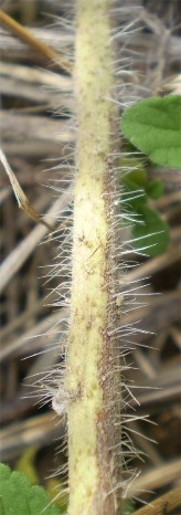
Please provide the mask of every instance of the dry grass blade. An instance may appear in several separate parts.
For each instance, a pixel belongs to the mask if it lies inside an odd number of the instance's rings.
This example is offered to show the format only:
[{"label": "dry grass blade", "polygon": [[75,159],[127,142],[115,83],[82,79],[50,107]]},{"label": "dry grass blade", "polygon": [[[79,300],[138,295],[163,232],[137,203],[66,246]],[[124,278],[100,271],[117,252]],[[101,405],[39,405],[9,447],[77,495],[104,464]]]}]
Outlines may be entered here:
[{"label": "dry grass blade", "polygon": [[[44,227],[38,225],[31,232],[14,250],[4,261],[1,266],[0,271],[1,280],[0,285],[0,292],[2,292],[16,272],[20,269],[22,265],[44,237],[47,234],[47,225]],[[61,210],[65,209],[69,204],[70,200],[72,196],[69,188],[54,203],[47,213],[47,217],[51,219],[53,224],[59,218],[59,214]],[[49,222],[48,226],[50,226]]]},{"label": "dry grass blade", "polygon": [[72,69],[72,65],[68,62],[61,56],[51,49],[44,43],[40,42],[36,37],[31,34],[31,32],[16,21],[10,16],[1,10],[0,11],[0,22],[3,24],[20,38],[26,43],[32,47],[41,54],[45,57],[56,63],[61,68],[68,73],[70,73]]},{"label": "dry grass blade", "polygon": [[[181,476],[181,459],[177,459],[169,463],[161,465],[150,470],[144,474],[141,474],[139,478],[135,481],[129,491],[129,496],[136,496],[139,494],[147,493],[151,491],[153,492],[159,486],[160,488],[168,485],[172,482],[177,481]],[[170,514],[171,515],[171,511],[167,513]],[[152,512],[147,512],[150,513]],[[161,513],[163,512],[158,512]]]},{"label": "dry grass blade", "polygon": [[49,413],[30,418],[24,421],[20,421],[13,423],[9,425],[8,429],[1,429],[0,434],[0,440],[2,444],[1,455],[1,459],[4,460],[8,459],[9,456],[12,456],[12,449],[14,456],[18,456],[21,451],[25,448],[30,445],[37,446],[43,443],[51,442],[53,438],[58,438],[63,431],[63,425],[62,421],[55,414]]},{"label": "dry grass blade", "polygon": [[158,498],[150,505],[145,506],[135,512],[135,515],[166,515],[179,514],[181,511],[181,490],[179,487],[172,490],[168,493]]},{"label": "dry grass blade", "polygon": [[27,197],[23,191],[15,175],[9,164],[5,155],[1,148],[0,150],[0,160],[4,168],[4,169],[8,176],[12,186],[19,208],[21,209],[37,223],[40,223],[46,226],[49,230],[49,231],[53,230],[53,227],[51,226],[38,214],[29,201]]}]

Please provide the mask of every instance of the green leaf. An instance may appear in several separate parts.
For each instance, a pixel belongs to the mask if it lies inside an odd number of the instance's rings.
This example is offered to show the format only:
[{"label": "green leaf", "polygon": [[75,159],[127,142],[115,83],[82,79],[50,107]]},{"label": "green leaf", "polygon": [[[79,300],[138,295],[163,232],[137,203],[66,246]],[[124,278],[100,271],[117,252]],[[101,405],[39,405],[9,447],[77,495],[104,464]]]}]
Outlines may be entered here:
[{"label": "green leaf", "polygon": [[49,496],[43,488],[37,485],[32,485],[25,475],[17,471],[11,472],[9,467],[1,463],[0,466],[0,515],[39,515],[43,513],[47,515],[60,515],[60,509],[54,505],[50,504],[52,502]]},{"label": "green leaf", "polygon": [[136,178],[134,178],[134,172],[132,172],[125,175],[122,180],[122,184],[124,188],[123,190],[122,199],[126,204],[126,208],[128,212],[132,212],[135,213],[139,212],[140,207],[147,201],[147,196],[143,187],[138,184],[140,183],[136,183]]},{"label": "green leaf", "polygon": [[135,510],[135,506],[133,502],[127,500],[125,501],[124,502],[123,507],[124,515],[131,515],[133,514]]},{"label": "green leaf", "polygon": [[181,168],[181,96],[168,95],[163,97],[152,97],[137,103],[127,109],[123,114],[121,122],[121,126],[123,133],[136,147],[147,155],[154,163],[175,168]]},{"label": "green leaf", "polygon": [[135,223],[132,227],[132,235],[134,239],[134,246],[145,254],[149,256],[156,256],[161,254],[166,251],[170,242],[169,227],[167,223],[160,218],[159,214],[156,210],[152,209],[146,205],[142,205],[142,210],[141,223]]},{"label": "green leaf", "polygon": [[[128,172],[122,179],[123,184],[127,185],[127,181],[131,181],[130,180],[138,187],[145,188],[147,184],[148,180],[146,169],[140,168]],[[130,167],[131,165],[131,158],[130,160]]]},{"label": "green leaf", "polygon": [[164,184],[162,180],[153,180],[149,182],[146,188],[146,192],[149,197],[155,200],[160,198],[164,193]]}]

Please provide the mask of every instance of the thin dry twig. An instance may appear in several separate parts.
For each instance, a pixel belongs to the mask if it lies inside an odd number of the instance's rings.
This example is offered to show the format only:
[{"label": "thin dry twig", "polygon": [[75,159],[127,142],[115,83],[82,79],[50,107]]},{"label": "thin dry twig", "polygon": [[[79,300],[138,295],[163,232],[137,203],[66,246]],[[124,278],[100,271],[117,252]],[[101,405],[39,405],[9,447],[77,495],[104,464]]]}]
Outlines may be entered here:
[{"label": "thin dry twig", "polygon": [[48,224],[37,212],[33,207],[29,201],[27,197],[23,191],[12,169],[11,168],[3,151],[0,148],[0,160],[4,168],[4,169],[8,176],[12,186],[13,191],[19,207],[21,209],[32,219],[37,223],[40,223],[44,225],[49,229],[47,230],[52,231],[53,227]]},{"label": "thin dry twig", "polygon": [[[47,233],[47,228],[39,225],[31,231],[31,232],[14,250],[4,261],[1,266],[0,271],[0,276],[1,280],[0,285],[0,292],[2,292],[10,280],[21,267],[22,265],[44,237]],[[72,188],[68,188],[65,192],[59,199],[57,199],[46,215],[46,217],[50,218],[53,225],[59,217],[61,210],[65,209],[70,202],[71,197],[72,199],[71,189]]]},{"label": "thin dry twig", "polygon": [[151,505],[150,504],[143,507],[135,512],[135,515],[176,515],[180,513],[181,513],[181,490],[178,486],[177,488],[175,488],[169,492],[153,501]]},{"label": "thin dry twig", "polygon": [[28,29],[24,27],[16,21],[10,16],[1,10],[0,11],[0,22],[5,25],[8,29],[16,35],[26,43],[40,53],[40,54],[54,62],[62,69],[68,73],[72,72],[72,64],[64,59],[60,54],[50,48],[44,43],[37,39]]},{"label": "thin dry twig", "polygon": [[140,493],[149,492],[162,487],[166,486],[174,481],[177,481],[181,476],[181,459],[177,459],[169,463],[165,463],[162,465],[153,468],[146,473],[141,474],[139,478],[135,480],[135,481],[130,488],[129,493],[128,491],[129,496],[134,496]]},{"label": "thin dry twig", "polygon": [[39,445],[51,443],[53,439],[59,438],[63,431],[63,423],[61,419],[51,412],[41,415],[35,416],[24,421],[20,421],[15,423],[10,424],[8,428],[3,429],[0,431],[1,451],[1,459],[6,460],[10,457],[12,457],[12,449],[14,457],[18,456],[22,450],[28,446],[33,445]]}]

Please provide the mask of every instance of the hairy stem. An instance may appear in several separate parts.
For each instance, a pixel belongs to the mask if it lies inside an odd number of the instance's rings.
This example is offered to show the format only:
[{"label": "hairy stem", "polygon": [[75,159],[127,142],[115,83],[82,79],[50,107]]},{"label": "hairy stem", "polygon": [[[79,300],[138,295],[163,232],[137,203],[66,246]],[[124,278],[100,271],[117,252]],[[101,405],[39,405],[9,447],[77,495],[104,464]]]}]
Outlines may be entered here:
[{"label": "hairy stem", "polygon": [[78,134],[76,158],[76,171],[75,184],[73,262],[71,300],[71,316],[67,358],[67,370],[65,382],[66,395],[68,399],[68,433],[70,497],[68,514],[73,515],[114,515],[118,509],[118,500],[115,492],[118,481],[118,465],[116,455],[113,450],[119,440],[117,418],[119,407],[118,397],[117,353],[116,346],[111,337],[111,329],[115,324],[116,305],[112,307],[112,294],[115,290],[115,281],[113,281],[112,260],[114,245],[111,228],[113,212],[114,185],[113,160],[114,147],[112,141],[116,141],[116,108],[110,98],[113,84],[113,53],[110,43],[111,28],[108,13],[112,3],[111,0],[77,0],[76,40],[75,85],[76,102],[78,107]]}]

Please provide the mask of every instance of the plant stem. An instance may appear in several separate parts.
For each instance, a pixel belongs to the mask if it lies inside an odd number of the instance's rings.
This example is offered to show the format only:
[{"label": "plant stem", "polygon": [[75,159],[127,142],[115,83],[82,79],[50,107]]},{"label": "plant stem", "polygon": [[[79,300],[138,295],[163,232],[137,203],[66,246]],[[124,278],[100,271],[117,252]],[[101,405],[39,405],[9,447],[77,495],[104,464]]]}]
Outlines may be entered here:
[{"label": "plant stem", "polygon": [[73,515],[113,515],[117,513],[118,505],[115,489],[118,482],[118,462],[113,449],[119,440],[116,418],[119,409],[118,394],[118,362],[116,346],[110,335],[110,329],[115,325],[116,305],[112,310],[111,296],[115,289],[115,283],[111,284],[113,277],[112,251],[114,247],[111,228],[113,208],[114,186],[112,154],[114,150],[113,146],[117,115],[115,105],[110,99],[114,79],[112,69],[114,60],[110,42],[111,29],[108,12],[112,2],[108,0],[78,0],[77,5],[75,78],[75,92],[78,111],[78,135],[76,157],[76,172],[74,198],[73,259],[70,330],[68,339],[67,368],[65,387],[68,403],[68,433],[70,497],[68,514]]}]

